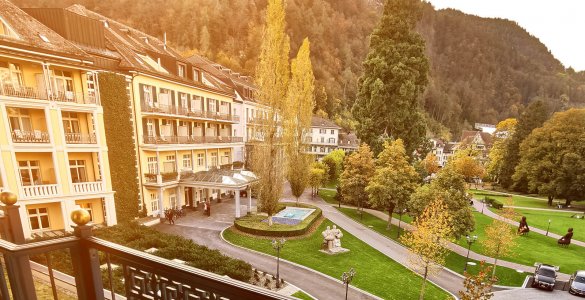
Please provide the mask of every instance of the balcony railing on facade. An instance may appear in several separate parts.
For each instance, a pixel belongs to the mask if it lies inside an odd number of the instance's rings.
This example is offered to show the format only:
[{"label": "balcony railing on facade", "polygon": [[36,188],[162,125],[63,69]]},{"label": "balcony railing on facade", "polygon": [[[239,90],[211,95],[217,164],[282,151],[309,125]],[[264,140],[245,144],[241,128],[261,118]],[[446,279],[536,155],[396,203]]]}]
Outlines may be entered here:
[{"label": "balcony railing on facade", "polygon": [[238,115],[235,115],[227,113],[207,111],[192,109],[185,107],[155,103],[142,103],[141,108],[142,112],[155,113],[159,113],[177,115],[199,118],[209,119],[221,121],[235,122],[239,122],[240,119]]},{"label": "balcony railing on facade", "polygon": [[[58,285],[67,281],[78,299],[226,299],[257,300],[272,299],[290,300],[294,298],[233,279],[225,277],[94,237],[92,233],[92,226],[79,216],[84,212],[74,210],[72,220],[75,224],[73,236],[35,242],[26,243],[19,212],[19,205],[7,203],[0,208],[5,212],[0,218],[0,235],[0,259],[6,267],[0,268],[0,294],[3,299],[45,299],[47,295],[40,295],[36,286],[46,284],[56,299]],[[71,263],[66,264],[72,274],[65,274],[54,267],[65,263],[55,261],[57,252],[61,255],[67,253]],[[46,269],[45,276],[34,278],[32,272],[39,272],[39,267]],[[31,257],[42,257],[46,266],[31,262]],[[122,272],[115,272],[116,268],[120,268]]]},{"label": "balcony railing on facade", "polygon": [[12,97],[32,99],[43,100],[52,100],[60,102],[83,104],[97,104],[97,98],[95,94],[89,93],[67,91],[50,93],[46,90],[35,88],[37,87],[5,85],[2,85],[0,88],[0,95]]},{"label": "balcony railing on facade", "polygon": [[59,194],[58,184],[41,184],[39,185],[27,185],[22,187],[22,194],[24,198],[41,198],[55,196]]},{"label": "balcony railing on facade", "polygon": [[15,143],[50,143],[49,133],[38,130],[29,131],[17,130],[12,130],[12,141]]},{"label": "balcony railing on facade", "polygon": [[160,174],[150,173],[145,173],[144,175],[145,181],[146,183],[155,184],[160,184],[168,182],[176,181],[180,179],[179,173],[175,171],[171,171],[173,172],[161,172]]},{"label": "balcony railing on facade", "polygon": [[97,181],[93,182],[81,182],[73,183],[73,190],[75,194],[86,194],[99,193],[104,191],[104,185],[102,181]]},{"label": "balcony railing on facade", "polygon": [[65,133],[65,139],[67,144],[95,144],[97,143],[97,139],[95,134],[91,133],[80,133],[74,132],[76,133]]},{"label": "balcony railing on facade", "polygon": [[167,136],[144,136],[144,144],[154,144],[158,145],[171,144],[196,144],[219,143],[234,143],[243,142],[243,137],[227,136]]}]

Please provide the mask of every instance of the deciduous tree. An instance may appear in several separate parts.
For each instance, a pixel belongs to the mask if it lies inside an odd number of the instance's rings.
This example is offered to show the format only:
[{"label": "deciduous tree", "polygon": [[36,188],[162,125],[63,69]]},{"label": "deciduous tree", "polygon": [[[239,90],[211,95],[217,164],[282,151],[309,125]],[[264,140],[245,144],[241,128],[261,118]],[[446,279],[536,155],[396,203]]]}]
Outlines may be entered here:
[{"label": "deciduous tree", "polygon": [[341,149],[337,149],[332,151],[324,157],[321,161],[329,167],[329,177],[328,175],[330,181],[334,181],[338,180],[340,175],[343,170],[343,162],[345,158],[345,151]]},{"label": "deciduous tree", "polygon": [[384,11],[380,22],[370,37],[370,50],[363,64],[365,74],[360,78],[357,99],[353,107],[353,113],[358,122],[357,133],[361,140],[371,145],[375,153],[379,153],[383,146],[380,136],[386,134],[390,137],[396,139],[400,138],[404,141],[407,154],[411,154],[425,140],[426,128],[423,115],[419,106],[419,97],[424,91],[428,81],[427,76],[429,64],[425,54],[425,43],[421,36],[415,32],[415,27],[421,16],[421,1],[415,0],[390,0],[385,2]]},{"label": "deciduous tree", "polygon": [[555,113],[551,119],[540,128],[534,129],[530,135],[523,141],[520,147],[520,162],[513,177],[515,181],[527,180],[528,190],[549,197],[549,203],[552,204],[552,199],[558,197],[566,199],[566,205],[570,205],[573,200],[584,200],[585,196],[585,109],[571,109],[567,111]]},{"label": "deciduous tree", "polygon": [[449,164],[451,164],[455,171],[463,176],[466,182],[472,182],[473,179],[477,178],[481,178],[484,176],[485,170],[472,149],[465,149],[457,152],[450,160]]},{"label": "deciduous tree", "polygon": [[445,262],[445,258],[449,251],[447,247],[452,233],[452,217],[449,213],[445,204],[439,196],[431,202],[425,208],[421,215],[416,218],[413,224],[416,229],[413,231],[402,236],[401,240],[409,249],[410,254],[409,261],[413,268],[423,274],[423,282],[420,292],[419,299],[424,299],[424,290],[428,276],[437,273]]},{"label": "deciduous tree", "polygon": [[385,141],[384,146],[384,150],[380,153],[376,162],[376,169],[375,174],[366,188],[369,198],[369,204],[374,207],[382,209],[388,212],[388,220],[387,229],[391,229],[392,214],[396,208],[403,210],[412,193],[414,192],[418,185],[418,175],[413,166],[409,164],[402,140],[399,139],[390,143]]},{"label": "deciduous tree", "polygon": [[317,194],[318,188],[322,186],[324,180],[325,174],[325,170],[323,169],[311,167],[309,171],[308,182],[312,189],[311,192],[312,196],[316,194]]},{"label": "deciduous tree", "polygon": [[459,295],[462,300],[490,300],[493,296],[492,287],[496,280],[490,276],[490,272],[492,267],[485,265],[485,261],[480,261],[479,271],[477,274],[465,273],[465,278],[464,283],[465,291],[459,291]]},{"label": "deciduous tree", "polygon": [[369,199],[365,190],[374,174],[375,170],[373,154],[368,145],[364,143],[358,148],[358,150],[346,158],[344,165],[345,167],[343,172],[340,177],[340,185],[344,200],[358,206],[358,211],[362,213],[364,203]]},{"label": "deciduous tree", "polygon": [[[492,223],[485,228],[485,232],[486,236],[484,241],[482,242],[487,255],[494,258],[492,275],[492,279],[495,279],[497,263],[500,257],[509,255],[513,253],[512,251],[516,244],[515,240],[517,235],[513,228],[507,223],[499,219],[493,219]],[[502,218],[511,219],[511,220],[515,218],[515,214],[512,208],[510,208],[509,205],[502,209]]]},{"label": "deciduous tree", "polygon": [[486,171],[490,179],[494,182],[499,183],[499,179],[503,169],[504,161],[503,161],[505,153],[509,148],[511,137],[514,133],[517,125],[517,120],[513,118],[509,118],[500,122],[496,125],[496,130],[494,134],[493,145],[488,154],[489,157]]},{"label": "deciduous tree", "polygon": [[439,168],[437,157],[433,153],[429,152],[426,156],[424,160],[421,162],[427,174],[431,175],[438,172]]}]

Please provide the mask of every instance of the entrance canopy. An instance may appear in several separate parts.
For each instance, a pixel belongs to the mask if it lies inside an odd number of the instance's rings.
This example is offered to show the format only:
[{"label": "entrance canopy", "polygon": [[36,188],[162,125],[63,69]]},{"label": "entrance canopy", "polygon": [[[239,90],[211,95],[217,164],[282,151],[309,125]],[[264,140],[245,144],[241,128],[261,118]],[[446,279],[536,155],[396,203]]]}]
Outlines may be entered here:
[{"label": "entrance canopy", "polygon": [[256,182],[258,178],[253,172],[244,170],[210,170],[208,171],[202,171],[187,175],[181,177],[180,184],[185,186],[202,187],[221,189],[239,190],[246,189],[252,183]]}]

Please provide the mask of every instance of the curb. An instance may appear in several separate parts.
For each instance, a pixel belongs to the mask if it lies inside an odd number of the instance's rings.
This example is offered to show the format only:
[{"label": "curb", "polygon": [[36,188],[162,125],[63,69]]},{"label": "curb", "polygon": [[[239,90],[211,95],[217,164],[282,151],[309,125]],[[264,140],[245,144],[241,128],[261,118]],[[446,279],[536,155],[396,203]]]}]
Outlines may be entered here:
[{"label": "curb", "polygon": [[[280,258],[280,261],[282,261],[292,265],[306,270],[314,273],[328,278],[337,282],[341,285],[343,285],[342,281],[333,277],[316,270],[310,268],[284,259]],[[250,249],[234,244],[228,241],[224,238],[223,233],[230,227],[223,229],[220,233],[220,238],[226,243],[230,245],[253,253],[258,254],[275,259],[276,257],[265,253]],[[384,300],[381,298],[361,289],[354,286],[350,285],[350,288],[367,295],[375,299]],[[309,295],[314,299],[318,299],[311,295],[307,293]]]}]

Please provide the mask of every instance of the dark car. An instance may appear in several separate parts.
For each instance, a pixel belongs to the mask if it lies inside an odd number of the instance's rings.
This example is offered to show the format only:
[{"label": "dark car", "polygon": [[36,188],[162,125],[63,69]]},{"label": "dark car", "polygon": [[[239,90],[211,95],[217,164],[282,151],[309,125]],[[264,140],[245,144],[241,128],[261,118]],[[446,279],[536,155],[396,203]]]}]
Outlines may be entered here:
[{"label": "dark car", "polygon": [[569,281],[569,293],[576,295],[585,296],[585,271],[581,270],[574,273],[571,277]]},{"label": "dark car", "polygon": [[536,267],[534,275],[534,280],[532,283],[532,288],[543,288],[547,289],[551,291],[554,290],[557,274],[556,276],[557,267],[551,265],[543,264],[536,264]]}]

